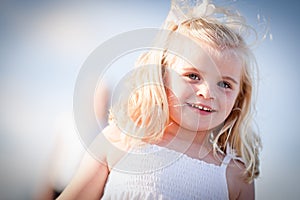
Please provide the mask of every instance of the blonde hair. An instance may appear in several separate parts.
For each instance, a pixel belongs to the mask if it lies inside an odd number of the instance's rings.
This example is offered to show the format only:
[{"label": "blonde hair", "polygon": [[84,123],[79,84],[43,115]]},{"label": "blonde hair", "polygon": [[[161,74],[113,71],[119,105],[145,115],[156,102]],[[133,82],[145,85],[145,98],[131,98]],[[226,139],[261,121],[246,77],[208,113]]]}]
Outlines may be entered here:
[{"label": "blonde hair", "polygon": [[[134,138],[138,137],[146,141],[157,141],[161,139],[164,133],[164,129],[169,123],[169,114],[167,97],[165,91],[163,78],[165,69],[164,68],[167,64],[168,45],[172,42],[171,35],[176,32],[198,40],[208,50],[210,54],[222,55],[226,52],[237,56],[242,60],[243,68],[239,93],[233,108],[230,114],[224,122],[223,126],[215,134],[212,143],[214,148],[214,152],[219,151],[233,150],[237,157],[241,158],[245,166],[245,178],[247,182],[250,182],[259,175],[259,162],[258,153],[261,146],[260,137],[252,130],[252,121],[254,106],[252,100],[254,79],[253,76],[256,65],[255,57],[241,35],[237,30],[242,30],[237,25],[237,20],[230,24],[227,24],[211,18],[198,17],[184,20],[179,23],[174,23],[170,20],[164,24],[164,28],[171,32],[166,35],[159,37],[158,42],[165,42],[165,49],[162,51],[152,50],[141,56],[137,63],[138,68],[130,75],[129,79],[131,91],[127,101],[121,101],[113,107],[111,114],[111,119],[126,133]],[[246,27],[244,20],[240,20],[240,26]]]}]

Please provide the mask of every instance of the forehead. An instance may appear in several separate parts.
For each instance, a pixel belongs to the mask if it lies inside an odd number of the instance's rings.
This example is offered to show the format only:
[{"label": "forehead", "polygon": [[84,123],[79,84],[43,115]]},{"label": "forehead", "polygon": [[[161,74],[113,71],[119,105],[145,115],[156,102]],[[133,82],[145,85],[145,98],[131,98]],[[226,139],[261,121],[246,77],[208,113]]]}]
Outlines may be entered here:
[{"label": "forehead", "polygon": [[238,78],[239,81],[241,76],[243,69],[242,71],[243,66],[241,58],[238,55],[235,51],[229,50],[224,50],[219,52],[215,55],[210,55],[210,56],[214,63],[214,66],[218,72],[219,71],[223,76],[232,76]]},{"label": "forehead", "polygon": [[175,56],[169,56],[168,62],[171,64],[171,67],[179,71],[184,70],[188,68],[194,68],[199,71],[207,74],[211,74],[219,76],[229,76],[233,77],[238,80],[240,80],[243,64],[242,66],[242,61],[236,50],[229,49],[221,50],[217,50],[212,48],[208,46],[203,45],[195,51],[195,49],[192,49],[188,46],[183,43],[182,44],[181,48],[185,48],[186,54],[185,52],[186,57],[180,56],[179,55]]}]

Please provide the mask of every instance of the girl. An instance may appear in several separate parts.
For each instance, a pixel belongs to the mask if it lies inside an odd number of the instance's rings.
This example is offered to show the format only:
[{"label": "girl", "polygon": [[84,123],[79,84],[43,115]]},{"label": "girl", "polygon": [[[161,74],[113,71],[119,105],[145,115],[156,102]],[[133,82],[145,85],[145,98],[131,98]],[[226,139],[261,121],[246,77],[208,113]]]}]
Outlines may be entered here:
[{"label": "girl", "polygon": [[254,180],[259,174],[258,151],[260,147],[260,138],[251,130],[251,122],[252,70],[254,58],[242,35],[243,28],[247,28],[242,17],[237,13],[226,8],[218,7],[207,0],[193,5],[181,0],[177,2],[173,0],[171,9],[163,29],[156,42],[164,47],[163,51],[153,50],[142,55],[137,64],[137,68],[130,74],[125,85],[129,86],[123,93],[122,101],[118,101],[111,109],[110,125],[95,140],[90,149],[94,154],[86,154],[78,172],[69,185],[58,199],[139,199],[254,199]]}]

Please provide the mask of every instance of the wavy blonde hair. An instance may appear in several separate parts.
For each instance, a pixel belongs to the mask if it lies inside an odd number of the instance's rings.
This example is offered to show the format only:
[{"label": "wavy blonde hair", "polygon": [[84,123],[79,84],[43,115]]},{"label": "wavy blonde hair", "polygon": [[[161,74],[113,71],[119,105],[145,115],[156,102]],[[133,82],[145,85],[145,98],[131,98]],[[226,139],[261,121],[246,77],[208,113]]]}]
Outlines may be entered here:
[{"label": "wavy blonde hair", "polygon": [[168,103],[163,80],[165,68],[168,64],[168,47],[172,42],[171,35],[174,33],[179,33],[187,36],[196,39],[212,54],[219,56],[229,53],[237,56],[242,60],[243,68],[239,93],[233,108],[231,112],[220,129],[216,132],[212,142],[215,152],[220,151],[233,150],[236,156],[242,159],[245,166],[245,178],[247,182],[250,182],[259,175],[259,161],[258,154],[261,147],[261,143],[259,135],[253,131],[252,124],[252,120],[254,112],[254,103],[252,102],[254,79],[255,71],[257,67],[255,57],[239,32],[242,29],[236,27],[250,28],[244,22],[244,20],[237,21],[226,24],[217,20],[200,17],[187,19],[179,23],[174,23],[169,21],[164,24],[164,28],[171,32],[158,37],[158,42],[163,42],[165,47],[163,50],[152,50],[142,55],[138,60],[136,64],[138,67],[130,75],[128,82],[130,86],[130,95],[127,94],[127,101],[122,100],[112,107],[110,115],[110,120],[117,124],[128,137],[125,138],[138,138],[148,142],[160,140],[164,134],[164,130],[169,123],[169,116]]}]

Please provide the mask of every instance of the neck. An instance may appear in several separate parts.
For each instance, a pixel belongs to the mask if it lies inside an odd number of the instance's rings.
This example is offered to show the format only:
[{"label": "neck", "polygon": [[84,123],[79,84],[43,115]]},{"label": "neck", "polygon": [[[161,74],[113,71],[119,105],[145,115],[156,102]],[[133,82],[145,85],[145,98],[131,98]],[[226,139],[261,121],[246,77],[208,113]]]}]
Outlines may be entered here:
[{"label": "neck", "polygon": [[182,128],[177,124],[173,122],[171,122],[167,127],[164,132],[163,141],[169,143],[177,141],[192,145],[202,145],[207,139],[210,133],[210,131],[199,131],[197,132]]},{"label": "neck", "polygon": [[177,124],[173,122],[168,125],[164,132],[164,135],[162,139],[159,143],[159,145],[164,146],[168,148],[173,149],[180,152],[183,152],[189,155],[190,154],[192,158],[193,157],[202,159],[203,158],[207,156],[212,150],[212,146],[209,140],[210,140],[210,131],[203,131],[196,132],[182,128]]}]

